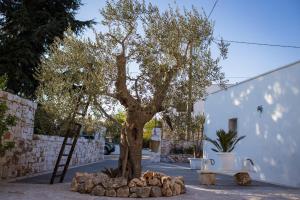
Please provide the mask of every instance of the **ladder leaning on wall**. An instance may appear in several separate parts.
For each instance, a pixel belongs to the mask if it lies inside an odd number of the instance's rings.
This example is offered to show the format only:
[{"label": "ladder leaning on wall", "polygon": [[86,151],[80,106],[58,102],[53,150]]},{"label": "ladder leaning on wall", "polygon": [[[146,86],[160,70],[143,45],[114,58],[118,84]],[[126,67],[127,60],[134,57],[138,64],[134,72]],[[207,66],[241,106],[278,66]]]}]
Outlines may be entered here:
[{"label": "ladder leaning on wall", "polygon": [[[62,183],[64,179],[66,173],[72,157],[76,144],[81,132],[83,126],[75,120],[79,118],[83,119],[86,116],[87,112],[90,102],[90,97],[84,102],[82,94],[78,96],[77,105],[75,106],[75,110],[72,115],[69,121],[68,127],[58,156],[56,162],[53,172],[51,177],[50,184],[53,184],[56,178],[59,178],[59,182]],[[66,150],[66,146],[71,146],[71,148]],[[67,158],[66,161],[61,158]],[[60,162],[65,161],[64,164]],[[69,139],[73,141],[68,141]],[[63,170],[58,170],[61,169]]]}]

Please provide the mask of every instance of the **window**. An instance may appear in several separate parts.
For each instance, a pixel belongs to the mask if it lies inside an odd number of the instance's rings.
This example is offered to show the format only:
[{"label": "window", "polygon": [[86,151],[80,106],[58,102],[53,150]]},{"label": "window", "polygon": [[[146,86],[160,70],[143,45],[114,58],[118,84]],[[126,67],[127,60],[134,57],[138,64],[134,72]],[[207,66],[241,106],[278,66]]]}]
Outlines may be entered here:
[{"label": "window", "polygon": [[237,132],[237,118],[232,118],[230,119],[229,120],[228,129],[229,131],[233,131]]}]

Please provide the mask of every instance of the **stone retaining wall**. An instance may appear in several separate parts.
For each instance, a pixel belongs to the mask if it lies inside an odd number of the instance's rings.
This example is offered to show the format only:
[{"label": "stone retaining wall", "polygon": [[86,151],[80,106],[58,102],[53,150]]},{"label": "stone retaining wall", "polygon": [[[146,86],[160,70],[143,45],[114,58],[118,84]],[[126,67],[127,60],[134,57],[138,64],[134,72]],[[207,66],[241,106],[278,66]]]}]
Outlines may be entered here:
[{"label": "stone retaining wall", "polygon": [[184,149],[192,147],[194,144],[193,142],[189,141],[178,140],[174,140],[162,139],[161,142],[161,151],[160,160],[161,162],[174,163],[178,162],[185,163],[189,162],[188,158],[190,158],[194,156],[191,154],[187,154],[183,153],[179,154],[172,154],[171,150],[174,148],[182,148]]},{"label": "stone retaining wall", "polygon": [[184,147],[182,148],[187,148],[192,146],[195,144],[191,141],[177,140],[162,139],[161,142],[161,155],[169,155],[172,149],[172,148],[176,147],[179,148]]},{"label": "stone retaining wall", "polygon": [[[33,134],[34,126],[34,116],[37,105],[33,102],[12,94],[6,92],[0,91],[0,101],[6,102],[9,109],[9,113],[18,117],[17,125],[3,136],[4,141],[12,141],[15,143],[15,147],[11,151],[7,151],[4,157],[0,157],[0,179],[7,179],[53,170],[57,157],[64,137],[55,136],[39,135]],[[90,140],[82,138],[79,138],[70,164],[72,166],[86,164],[99,161],[103,159],[104,151],[104,139],[98,136],[95,140]]]},{"label": "stone retaining wall", "polygon": [[189,163],[189,158],[193,158],[194,156],[191,154],[171,154],[169,155],[161,155],[160,160],[161,162],[172,163],[177,163],[175,162],[184,163]]}]

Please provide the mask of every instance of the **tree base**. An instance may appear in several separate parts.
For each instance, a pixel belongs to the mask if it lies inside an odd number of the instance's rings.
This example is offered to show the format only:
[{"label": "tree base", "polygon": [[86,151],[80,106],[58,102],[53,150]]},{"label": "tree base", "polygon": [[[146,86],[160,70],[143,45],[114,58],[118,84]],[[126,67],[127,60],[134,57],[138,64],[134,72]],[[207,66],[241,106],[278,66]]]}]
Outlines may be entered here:
[{"label": "tree base", "polygon": [[174,196],[182,194],[186,192],[186,190],[183,177],[180,176],[176,177],[171,177],[164,174],[163,173],[147,171],[139,178],[135,178],[129,181],[125,178],[121,177],[114,178],[110,178],[107,174],[101,172],[99,173],[76,173],[75,177],[73,178],[71,186],[71,190],[81,193],[86,193],[97,196],[122,197],[142,198],[151,197],[159,197],[163,196],[167,197]]}]

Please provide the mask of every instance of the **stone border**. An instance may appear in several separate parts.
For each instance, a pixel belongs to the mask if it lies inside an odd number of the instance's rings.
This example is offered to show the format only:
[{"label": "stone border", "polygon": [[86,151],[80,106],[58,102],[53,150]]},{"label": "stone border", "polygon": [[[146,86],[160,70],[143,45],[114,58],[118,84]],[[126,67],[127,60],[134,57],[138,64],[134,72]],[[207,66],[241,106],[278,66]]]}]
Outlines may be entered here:
[{"label": "stone border", "polygon": [[135,178],[129,181],[125,178],[121,177],[114,178],[110,178],[107,174],[101,173],[77,173],[73,179],[71,185],[71,191],[73,191],[81,193],[85,193],[97,196],[120,197],[142,198],[151,197],[159,197],[163,196],[167,197],[179,195],[186,192],[183,176],[174,177],[168,176],[162,173],[156,172],[148,171],[143,174],[141,178]]}]

